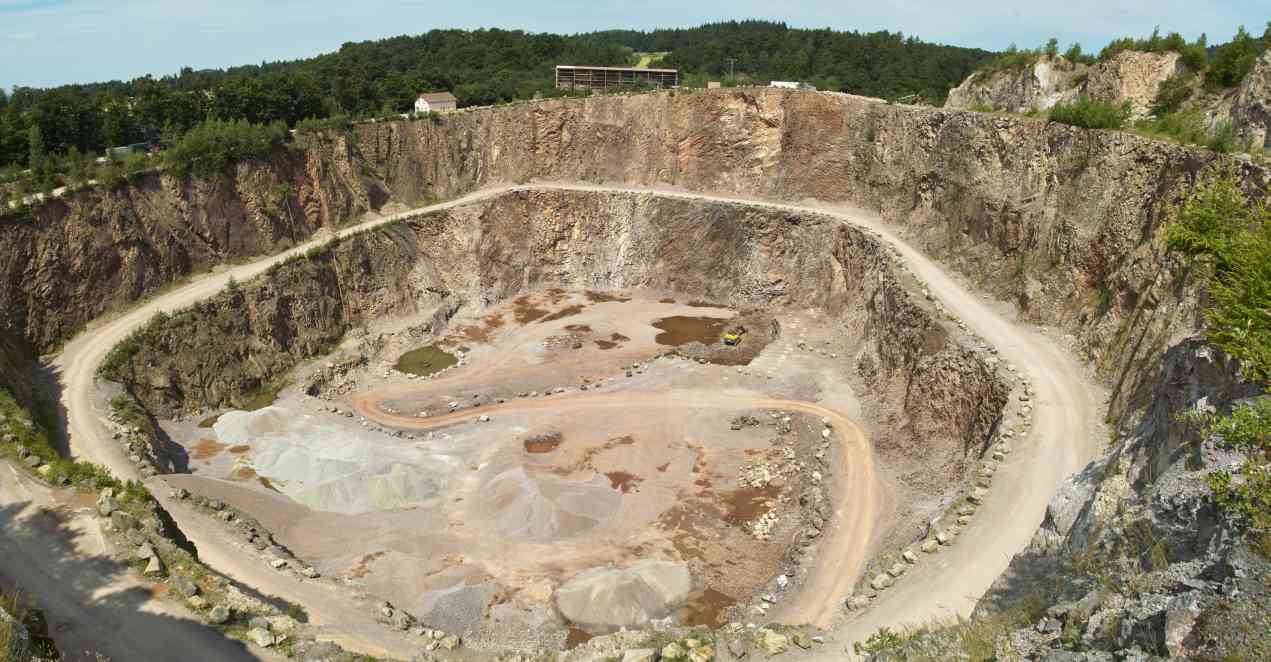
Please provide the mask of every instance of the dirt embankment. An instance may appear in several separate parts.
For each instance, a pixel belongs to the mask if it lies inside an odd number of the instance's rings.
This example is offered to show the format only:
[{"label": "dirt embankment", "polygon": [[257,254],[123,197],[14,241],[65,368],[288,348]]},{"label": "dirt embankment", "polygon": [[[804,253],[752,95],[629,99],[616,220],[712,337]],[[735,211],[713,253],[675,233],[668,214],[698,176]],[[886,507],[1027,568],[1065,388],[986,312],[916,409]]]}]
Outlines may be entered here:
[{"label": "dirt embankment", "polygon": [[819,308],[833,316],[856,351],[828,360],[870,394],[884,456],[902,456],[914,470],[910,488],[922,493],[946,494],[982,450],[1006,400],[1006,387],[978,357],[960,346],[947,330],[902,286],[886,251],[869,235],[819,215],[642,194],[533,189],[425,215],[343,241],[326,252],[280,266],[270,278],[257,279],[147,328],[117,375],[151,410],[162,415],[241,403],[264,384],[279,377],[302,360],[326,352],[348,331],[373,318],[506,300],[526,289],[551,286],[611,289],[642,288],[676,292],[736,306]]},{"label": "dirt embankment", "polygon": [[305,239],[323,227],[339,225],[360,216],[386,199],[370,178],[363,177],[361,163],[343,138],[313,143],[307,151],[280,150],[270,163],[240,164],[230,176],[204,181],[179,179],[154,173],[114,190],[89,190],[49,202],[34,211],[30,219],[7,218],[0,222],[0,306],[7,314],[1,325],[22,336],[39,351],[47,351],[79,331],[90,320],[135,301],[187,275],[242,258],[277,252]]}]

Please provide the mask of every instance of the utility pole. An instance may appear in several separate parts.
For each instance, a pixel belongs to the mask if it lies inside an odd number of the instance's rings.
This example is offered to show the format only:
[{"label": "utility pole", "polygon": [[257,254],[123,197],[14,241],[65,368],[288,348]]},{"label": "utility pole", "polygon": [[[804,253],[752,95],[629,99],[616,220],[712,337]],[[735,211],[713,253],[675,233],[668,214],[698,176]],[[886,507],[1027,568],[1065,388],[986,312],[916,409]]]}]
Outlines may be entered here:
[{"label": "utility pole", "polygon": [[735,80],[735,58],[727,58],[730,64],[730,79]]}]

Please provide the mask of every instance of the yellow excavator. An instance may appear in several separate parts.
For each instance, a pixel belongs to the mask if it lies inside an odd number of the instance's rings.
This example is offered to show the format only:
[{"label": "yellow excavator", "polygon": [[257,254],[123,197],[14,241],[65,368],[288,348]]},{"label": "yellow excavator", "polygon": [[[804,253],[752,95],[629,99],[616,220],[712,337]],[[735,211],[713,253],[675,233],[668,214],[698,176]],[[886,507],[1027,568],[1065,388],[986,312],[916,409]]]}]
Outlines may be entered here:
[{"label": "yellow excavator", "polygon": [[728,346],[735,346],[739,345],[746,331],[745,327],[739,325],[725,332],[722,336],[723,343]]}]

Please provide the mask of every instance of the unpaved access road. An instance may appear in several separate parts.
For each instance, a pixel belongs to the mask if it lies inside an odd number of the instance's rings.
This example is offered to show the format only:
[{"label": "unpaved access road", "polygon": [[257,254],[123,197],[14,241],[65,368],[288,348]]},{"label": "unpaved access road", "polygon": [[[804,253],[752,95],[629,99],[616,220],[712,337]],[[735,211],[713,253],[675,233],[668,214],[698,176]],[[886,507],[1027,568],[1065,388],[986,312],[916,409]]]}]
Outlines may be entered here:
[{"label": "unpaved access road", "polygon": [[[742,203],[795,212],[816,212],[872,231],[899,250],[935,297],[999,350],[1000,357],[1015,364],[1034,385],[1034,430],[997,475],[990,497],[954,547],[922,562],[886,593],[871,611],[836,631],[831,640],[845,643],[862,638],[881,625],[899,626],[967,614],[1014,554],[1025,547],[1042,518],[1047,502],[1063,478],[1077,471],[1096,455],[1097,447],[1090,430],[1098,424],[1097,386],[1087,378],[1081,366],[1049,337],[1009,319],[892,233],[874,213],[837,206],[785,204],[668,190],[555,183],[485,189],[446,203],[370,221],[342,231],[343,235],[424,212],[459,206],[515,190],[549,189],[650,194],[727,203]],[[115,318],[92,326],[68,343],[53,364],[60,374],[72,454],[107,466],[122,478],[137,474],[108,433],[97,407],[95,370],[111,347],[148,321],[156,312],[180,309],[217,294],[231,278],[245,280],[263,273],[269,266],[331,239],[318,238],[285,253],[198,277]],[[243,563],[230,547],[216,553],[227,562],[217,568],[233,577],[243,573]],[[257,588],[286,598],[293,593],[293,583],[278,577]],[[223,542],[213,537],[199,544],[205,556]],[[828,646],[819,650],[839,657],[840,646]],[[339,623],[322,623],[317,624],[337,628]]]},{"label": "unpaved access road", "polygon": [[274,660],[280,657],[227,638],[172,601],[153,596],[151,585],[136,577],[127,567],[112,558],[110,546],[103,535],[90,498],[78,503],[66,500],[68,492],[48,488],[7,465],[0,464],[0,584],[16,586],[44,610],[50,631],[68,662],[95,661],[97,652],[112,660],[183,661]]}]

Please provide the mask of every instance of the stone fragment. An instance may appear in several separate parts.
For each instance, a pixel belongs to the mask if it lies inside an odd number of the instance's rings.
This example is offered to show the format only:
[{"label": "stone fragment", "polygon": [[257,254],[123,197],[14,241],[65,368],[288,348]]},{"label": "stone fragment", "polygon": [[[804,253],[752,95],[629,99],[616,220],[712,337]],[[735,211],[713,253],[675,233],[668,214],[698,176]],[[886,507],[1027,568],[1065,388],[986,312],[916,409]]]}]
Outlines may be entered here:
[{"label": "stone fragment", "polygon": [[196,596],[199,592],[199,587],[194,581],[183,575],[177,574],[172,577],[171,582],[172,587],[182,596],[188,598]]},{"label": "stone fragment", "polygon": [[451,651],[456,650],[461,645],[461,640],[459,636],[455,634],[448,634],[441,639],[439,643],[440,647],[446,650]]},{"label": "stone fragment", "polygon": [[800,648],[805,650],[811,648],[812,640],[810,636],[805,633],[800,631],[792,634],[790,638],[793,643]]},{"label": "stone fragment", "polygon": [[230,619],[232,615],[231,610],[227,607],[222,605],[219,605],[212,607],[208,614],[208,622],[218,625],[227,623]]},{"label": "stone fragment", "polygon": [[642,648],[640,649],[632,649],[625,651],[622,658],[622,662],[655,662],[657,658],[657,650],[650,648]]},{"label": "stone fragment", "polygon": [[162,562],[157,555],[153,555],[149,560],[143,572],[146,576],[161,576],[164,572],[164,568]]},{"label": "stone fragment", "polygon": [[665,645],[661,651],[661,659],[666,660],[677,660],[684,659],[687,655],[687,651],[677,642],[672,642]]},{"label": "stone fragment", "polygon": [[273,634],[267,630],[259,628],[252,628],[247,633],[247,638],[252,642],[261,647],[267,648],[273,646],[275,642],[275,638]]},{"label": "stone fragment", "polygon": [[755,642],[759,649],[769,656],[779,655],[788,650],[789,643],[788,638],[784,635],[767,628],[759,628],[755,634]]},{"label": "stone fragment", "polygon": [[939,543],[934,539],[927,539],[922,544],[920,548],[922,552],[930,554],[936,552],[939,547]]},{"label": "stone fragment", "polygon": [[891,586],[894,582],[893,578],[890,575],[882,573],[875,576],[870,583],[871,587],[876,590],[883,590]]},{"label": "stone fragment", "polygon": [[902,563],[896,562],[888,569],[887,573],[894,578],[898,578],[903,575],[906,570],[906,566]]}]

